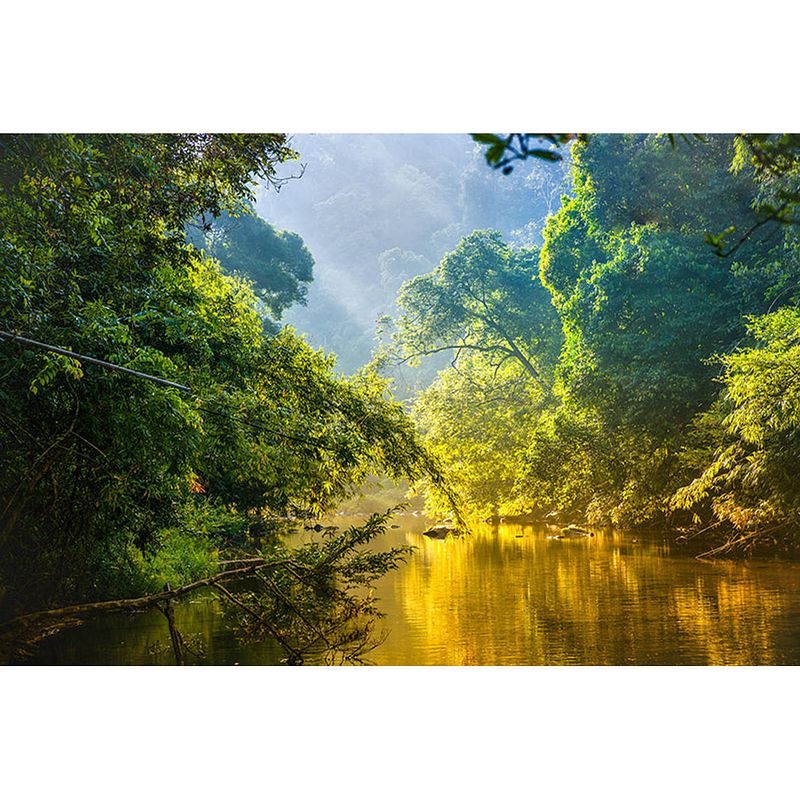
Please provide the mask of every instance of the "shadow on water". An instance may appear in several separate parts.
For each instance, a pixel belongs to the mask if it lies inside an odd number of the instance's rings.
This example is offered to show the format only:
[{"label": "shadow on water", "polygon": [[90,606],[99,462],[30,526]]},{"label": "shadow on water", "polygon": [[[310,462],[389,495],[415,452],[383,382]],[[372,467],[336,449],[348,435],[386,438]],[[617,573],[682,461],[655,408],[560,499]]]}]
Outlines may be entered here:
[{"label": "shadow on water", "polygon": [[[387,532],[385,545],[409,544],[418,548],[406,564],[376,585],[388,637],[370,656],[375,663],[385,665],[662,665],[800,664],[800,564],[784,560],[698,560],[689,546],[676,544],[668,534],[598,532],[590,539],[552,540],[546,526],[480,525],[468,537],[433,540],[421,535],[429,521],[408,515],[396,519],[400,527]],[[31,664],[174,664],[164,617],[155,611],[107,619],[65,633],[43,644]],[[283,653],[272,643],[242,644],[227,627],[218,603],[209,597],[176,605],[176,622],[191,643],[204,642],[205,652],[193,659],[194,664],[279,664]],[[355,521],[337,518],[337,525]]]}]

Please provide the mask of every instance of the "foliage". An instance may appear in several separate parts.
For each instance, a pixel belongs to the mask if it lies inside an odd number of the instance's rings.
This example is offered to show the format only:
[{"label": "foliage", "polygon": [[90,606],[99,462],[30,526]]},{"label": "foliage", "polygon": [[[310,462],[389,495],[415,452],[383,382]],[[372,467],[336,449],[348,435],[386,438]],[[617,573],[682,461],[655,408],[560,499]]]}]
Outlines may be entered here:
[{"label": "foliage", "polygon": [[[507,458],[524,446],[526,436],[542,405],[548,402],[562,332],[548,293],[538,280],[538,248],[516,249],[508,247],[497,232],[477,231],[462,240],[433,272],[411,279],[401,289],[397,300],[401,313],[394,332],[395,359],[414,362],[445,352],[452,356],[451,368],[417,398],[413,412],[432,452],[447,469],[450,480],[472,510],[485,515],[527,510],[517,493],[515,467]],[[429,497],[431,509],[444,512],[450,504],[433,490]]]},{"label": "foliage", "polygon": [[[660,136],[594,136],[587,142],[573,145],[575,194],[547,224],[541,259],[542,279],[551,290],[564,327],[565,341],[558,368],[556,390],[573,415],[593,418],[604,445],[578,472],[598,478],[588,500],[585,492],[577,507],[610,521],[658,519],[668,511],[668,498],[686,476],[687,463],[676,457],[696,418],[712,405],[718,392],[714,354],[730,351],[745,333],[744,316],[760,312],[781,299],[773,287],[792,280],[797,264],[793,246],[766,236],[752,238],[734,259],[720,260],[706,243],[704,233],[717,224],[747,219],[757,188],[749,177],[731,173],[729,166],[735,154],[733,137],[710,136],[675,150]],[[611,457],[617,480],[605,482]],[[585,440],[579,446],[585,454],[596,452]]]},{"label": "foliage", "polygon": [[443,351],[451,351],[455,362],[466,352],[482,353],[488,357],[489,364],[498,368],[511,358],[534,379],[546,386],[557,351],[558,333],[557,317],[547,292],[536,279],[538,251],[534,249],[515,251],[505,245],[497,232],[475,232],[461,241],[454,251],[447,254],[435,271],[413,279],[402,287],[397,301],[402,313],[398,321],[396,339],[405,360],[414,360]]},{"label": "foliage", "polygon": [[[599,412],[612,428],[628,427],[656,434],[666,434],[687,422],[716,393],[712,382],[714,368],[707,359],[730,345],[742,333],[741,310],[754,307],[737,293],[737,277],[708,250],[679,235],[660,233],[655,226],[635,227],[613,238],[613,251],[602,262],[595,261],[582,273],[560,311],[567,334],[559,371],[564,390]],[[548,243],[555,250],[555,238]]]},{"label": "foliage", "polygon": [[619,429],[610,430],[599,415],[592,409],[567,401],[540,416],[528,440],[526,449],[518,456],[517,479],[518,492],[525,497],[529,508],[551,509],[569,517],[582,518],[593,524],[612,524],[624,528],[647,523],[660,517],[668,509],[664,486],[678,487],[680,474],[677,470],[677,459],[663,443],[643,433]]},{"label": "foliage", "polygon": [[[0,342],[0,528],[1,617],[7,618],[32,608],[135,594],[164,582],[188,581],[212,570],[216,555],[259,528],[266,514],[314,514],[329,508],[367,474],[384,471],[397,478],[442,480],[399,405],[386,398],[386,383],[367,373],[342,381],[332,372],[333,359],[311,349],[288,329],[271,336],[265,331],[250,281],[222,271],[216,262],[185,241],[188,222],[247,212],[254,181],[277,182],[276,165],[294,156],[283,135],[7,136],[0,143],[0,328],[190,386],[188,394],[6,341]],[[280,234],[251,217],[245,242],[233,234],[221,251],[224,258],[243,259],[267,241],[276,244],[298,283],[275,288],[269,299],[276,312],[310,275],[310,257],[296,236]]]},{"label": "foliage", "polygon": [[[235,603],[229,605],[229,611],[243,640],[258,639],[270,634],[280,642],[288,655],[289,663],[301,663],[307,654],[322,654],[327,663],[364,662],[368,652],[381,642],[375,625],[383,615],[377,607],[371,587],[375,580],[404,561],[412,550],[406,546],[377,551],[370,546],[384,533],[390,514],[373,514],[363,525],[315,539],[300,546],[290,547],[277,543],[254,553],[266,566],[254,569],[252,585],[236,594]],[[231,599],[229,591],[223,590],[223,598]]]},{"label": "foliage", "polygon": [[585,140],[585,134],[558,134],[546,133],[535,134],[527,133],[523,134],[517,133],[503,135],[483,133],[485,134],[472,134],[473,140],[479,144],[486,146],[485,157],[488,164],[496,169],[501,169],[504,175],[508,175],[514,170],[514,161],[524,161],[529,158],[533,158],[549,161],[560,161],[563,157],[558,148],[571,142]]},{"label": "foliage", "polygon": [[[750,533],[794,524],[797,505],[791,474],[795,429],[791,380],[796,317],[798,264],[797,233],[790,224],[797,174],[796,140],[791,136],[664,136],[630,135],[546,138],[546,158],[561,158],[557,145],[569,145],[573,191],[545,224],[542,251],[528,254],[530,291],[547,288],[556,320],[545,335],[525,313],[541,307],[518,286],[497,298],[489,325],[461,300],[471,282],[458,273],[447,283],[436,272],[410,282],[401,292],[401,306],[420,312],[399,324],[407,354],[481,343],[462,370],[461,358],[427,391],[418,405],[419,419],[433,448],[453,469],[465,497],[479,511],[513,498],[514,507],[584,516],[591,521],[630,525],[659,521],[687,522],[687,508],[697,524],[727,524]],[[489,416],[483,403],[504,381],[487,369],[486,333],[511,328],[526,354],[532,341],[552,347],[544,394],[507,396],[500,413]],[[472,137],[485,146],[488,163],[508,169],[512,162],[542,156],[533,138],[489,134]],[[720,259],[726,235],[735,233],[740,240]],[[491,257],[474,260],[489,267],[483,281],[494,281]],[[512,250],[503,256],[511,263],[525,255]],[[755,344],[738,351],[749,332]]]},{"label": "foliage", "polygon": [[749,325],[750,345],[720,358],[724,389],[722,411],[713,422],[722,433],[707,444],[702,474],[675,494],[672,500],[674,508],[689,509],[708,522],[709,512],[713,519],[730,525],[735,532],[732,542],[747,540],[765,531],[792,530],[800,521],[800,491],[796,479],[796,466],[800,455],[800,309],[786,308],[751,320]]},{"label": "foliage", "polygon": [[[482,516],[528,512],[527,495],[520,496],[517,486],[518,466],[513,455],[524,449],[531,430],[548,396],[526,370],[509,361],[497,368],[486,355],[471,353],[460,359],[457,366],[442,373],[439,379],[419,396],[414,405],[414,416],[424,435],[427,447],[437,456],[466,506]],[[430,500],[431,511],[445,512],[449,509],[433,493]]]},{"label": "foliage", "polygon": [[782,226],[797,225],[800,220],[798,209],[800,202],[800,135],[785,134],[743,134],[736,137],[736,154],[731,164],[732,170],[752,177],[759,187],[759,192],[752,205],[756,217],[741,225],[732,224],[720,232],[708,232],[706,239],[720,255],[729,256],[763,230],[768,235],[773,234]]},{"label": "foliage", "polygon": [[735,154],[736,138],[728,136],[706,136],[678,144],[661,135],[624,134],[607,136],[597,135],[571,149],[571,156],[576,166],[576,193],[589,201],[587,210],[591,219],[601,230],[616,231],[635,225],[657,225],[658,231],[682,234],[701,247],[705,232],[721,230],[730,225],[742,225],[752,220],[752,207],[755,186],[751,177],[743,172],[731,172],[731,163]]},{"label": "foliage", "polygon": [[211,224],[189,226],[189,241],[216,259],[227,273],[241,275],[250,280],[267,314],[276,321],[288,307],[296,303],[305,305],[307,297],[307,285],[312,281],[314,259],[298,234],[287,231],[279,231],[257,215],[251,207],[236,216],[223,212]]}]

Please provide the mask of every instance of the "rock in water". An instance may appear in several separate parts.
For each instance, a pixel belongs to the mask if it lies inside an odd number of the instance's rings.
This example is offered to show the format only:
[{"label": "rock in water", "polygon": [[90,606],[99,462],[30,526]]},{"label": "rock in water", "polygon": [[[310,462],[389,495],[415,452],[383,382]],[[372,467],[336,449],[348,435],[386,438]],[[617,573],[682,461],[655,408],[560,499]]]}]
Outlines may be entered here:
[{"label": "rock in water", "polygon": [[593,537],[593,533],[585,529],[575,525],[570,525],[562,529],[561,533],[557,536],[552,538],[564,539],[567,538],[586,538]]},{"label": "rock in water", "polygon": [[423,532],[424,535],[430,538],[439,539],[445,539],[448,535],[459,536],[462,532],[457,528],[444,525],[434,526]]}]

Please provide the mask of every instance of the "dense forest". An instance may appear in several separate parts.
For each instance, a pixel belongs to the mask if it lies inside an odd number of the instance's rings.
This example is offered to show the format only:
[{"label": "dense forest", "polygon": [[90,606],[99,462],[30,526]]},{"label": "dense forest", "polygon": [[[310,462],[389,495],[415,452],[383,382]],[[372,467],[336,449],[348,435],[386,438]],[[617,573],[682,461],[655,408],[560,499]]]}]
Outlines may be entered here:
[{"label": "dense forest", "polygon": [[[480,518],[527,517],[624,529],[658,526],[682,536],[703,534],[711,552],[745,552],[750,546],[794,546],[800,508],[796,466],[800,451],[800,244],[795,210],[800,198],[800,140],[793,136],[713,135],[449,136],[418,144],[412,137],[297,137],[283,135],[2,135],[0,151],[0,660],[20,659],[37,640],[100,613],[156,606],[168,617],[177,659],[188,646],[170,620],[172,602],[197,591],[215,591],[242,637],[275,639],[293,664],[314,649],[355,661],[366,653],[379,611],[368,588],[411,556],[408,547],[377,547],[390,510],[344,530],[318,523],[374,475],[424,491],[430,515],[454,517],[456,533]],[[293,526],[313,528],[321,536],[295,546],[282,534]]]},{"label": "dense forest", "polygon": [[[245,634],[277,638],[294,661],[312,644],[357,656],[375,613],[371,598],[352,591],[398,563],[402,550],[375,553],[362,547],[381,531],[382,517],[290,552],[270,530],[282,517],[309,518],[331,508],[371,473],[414,481],[424,476],[448,490],[409,420],[374,372],[343,379],[332,371],[333,360],[275,322],[288,303],[300,301],[311,276],[312,258],[297,235],[279,232],[252,215],[254,186],[279,186],[276,166],[297,156],[283,135],[4,136],[0,142],[0,227],[3,231],[0,306],[4,342],[0,351],[2,447],[0,451],[0,615],[6,659],[21,640],[37,638],[94,614],[129,607],[112,601],[166,604],[190,590],[210,585],[229,601]],[[251,576],[258,586],[232,592],[225,584]],[[56,345],[70,354],[51,352],[34,343]],[[80,355],[101,360],[106,366],[83,362]],[[114,364],[140,374],[120,373]]]},{"label": "dense forest", "polygon": [[[509,248],[495,232],[475,232],[461,241],[433,272],[410,281],[400,290],[396,346],[403,358],[418,359],[441,349],[453,352],[453,364],[416,400],[414,414],[430,448],[445,464],[469,506],[488,514],[551,513],[624,527],[651,524],[714,532],[722,537],[721,550],[758,541],[793,542],[797,524],[798,386],[796,376],[798,321],[797,139],[793,136],[596,136],[571,141],[572,191],[546,223],[541,248]],[[527,157],[542,157],[542,150],[515,146],[514,137],[475,137],[488,143],[487,160],[507,173]],[[544,156],[560,158],[556,137]]]}]

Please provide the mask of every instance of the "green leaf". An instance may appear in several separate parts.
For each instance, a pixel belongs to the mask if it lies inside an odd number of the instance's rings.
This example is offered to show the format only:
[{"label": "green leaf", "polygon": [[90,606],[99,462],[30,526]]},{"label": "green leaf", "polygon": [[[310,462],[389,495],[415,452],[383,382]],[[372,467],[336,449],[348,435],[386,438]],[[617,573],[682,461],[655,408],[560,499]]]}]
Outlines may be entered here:
[{"label": "green leaf", "polygon": [[498,163],[504,156],[506,147],[504,142],[501,141],[499,144],[495,144],[488,148],[485,154],[485,157],[488,163],[493,165]]},{"label": "green leaf", "polygon": [[541,159],[551,161],[562,161],[562,155],[554,151],[540,148],[535,148],[528,151],[526,154]]},{"label": "green leaf", "polygon": [[472,139],[476,142],[480,144],[494,145],[503,143],[503,140],[497,134],[479,133],[477,134],[472,134]]}]

